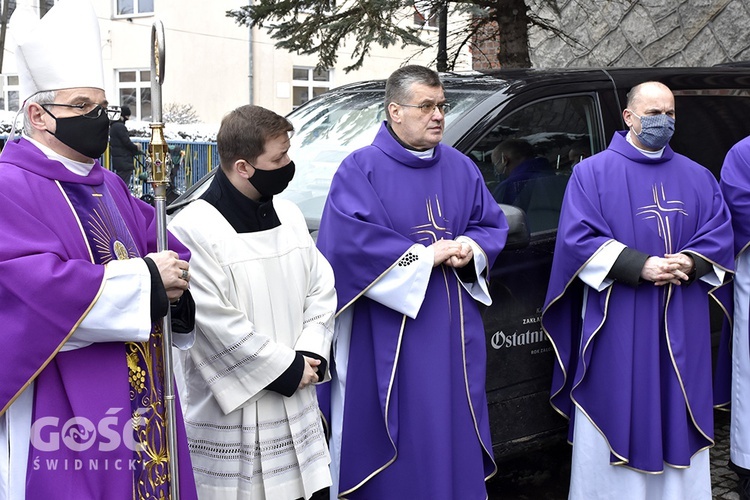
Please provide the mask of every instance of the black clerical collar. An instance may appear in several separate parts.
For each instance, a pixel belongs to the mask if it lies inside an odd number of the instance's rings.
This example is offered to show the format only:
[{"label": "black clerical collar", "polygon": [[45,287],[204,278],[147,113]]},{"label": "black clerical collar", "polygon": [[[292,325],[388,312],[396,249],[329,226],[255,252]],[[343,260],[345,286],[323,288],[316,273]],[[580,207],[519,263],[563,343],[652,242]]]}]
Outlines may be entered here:
[{"label": "black clerical collar", "polygon": [[387,129],[392,136],[401,146],[410,151],[423,152],[427,151],[434,148],[425,148],[419,149],[409,145],[402,141],[391,127],[390,123],[386,122]]},{"label": "black clerical collar", "polygon": [[226,176],[220,167],[206,192],[200,198],[214,206],[238,233],[258,232],[278,227],[281,223],[274,208],[272,198],[268,198],[257,201],[248,198],[235,188]]}]

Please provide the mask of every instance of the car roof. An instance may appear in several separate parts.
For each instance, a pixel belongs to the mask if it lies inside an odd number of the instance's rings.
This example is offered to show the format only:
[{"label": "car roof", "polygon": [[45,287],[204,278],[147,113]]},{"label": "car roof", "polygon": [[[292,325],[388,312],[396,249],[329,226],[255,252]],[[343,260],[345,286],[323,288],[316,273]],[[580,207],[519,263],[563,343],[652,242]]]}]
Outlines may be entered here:
[{"label": "car roof", "polygon": [[[660,81],[676,92],[709,89],[750,89],[750,66],[741,64],[723,66],[705,67],[628,68],[528,68],[462,72],[451,72],[441,73],[441,79],[448,93],[451,89],[485,92],[494,96],[490,99],[497,102],[514,94],[548,86],[551,82],[555,85],[570,85],[583,84],[584,90],[586,84],[609,82],[621,95],[639,83],[651,80]],[[331,89],[321,96],[334,97],[343,94],[372,92],[382,94],[385,89],[385,79],[352,83]],[[197,183],[168,208],[170,214],[194,198],[193,193],[201,183]],[[450,129],[446,129],[444,139],[453,145],[461,138],[466,129],[455,125]],[[300,110],[319,101],[314,99],[296,109]],[[463,119],[472,123],[477,117],[467,114]]]},{"label": "car roof", "polygon": [[[662,81],[673,90],[697,88],[750,88],[750,71],[746,65],[727,65],[710,67],[611,68],[526,68],[463,72],[453,72],[441,73],[441,78],[446,88],[459,87],[466,90],[495,88],[499,85],[507,85],[510,89],[521,86],[528,87],[543,84],[549,84],[550,80],[563,84],[568,83],[602,81],[610,81],[618,88],[626,90],[639,83],[650,80]],[[365,92],[369,91],[382,92],[385,87],[385,79],[347,84],[330,90],[326,93],[336,93]]]}]

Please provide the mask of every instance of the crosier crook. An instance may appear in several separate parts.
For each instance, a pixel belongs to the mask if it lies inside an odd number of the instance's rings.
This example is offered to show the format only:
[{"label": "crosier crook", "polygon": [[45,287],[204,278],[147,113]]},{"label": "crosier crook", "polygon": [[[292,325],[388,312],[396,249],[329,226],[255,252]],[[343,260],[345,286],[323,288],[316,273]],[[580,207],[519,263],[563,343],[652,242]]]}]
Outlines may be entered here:
[{"label": "crosier crook", "polygon": [[[171,159],[163,133],[161,89],[164,78],[165,48],[163,22],[157,21],[152,25],[151,38],[152,55],[151,62],[151,92],[153,121],[150,125],[152,134],[148,150],[149,179],[154,191],[154,204],[156,212],[157,240],[157,251],[168,250],[167,233],[166,194],[171,166]],[[179,500],[179,479],[176,428],[176,410],[174,388],[174,372],[171,347],[172,343],[171,313],[169,309],[162,321],[163,342],[162,346],[164,370],[164,401],[167,423],[167,440],[169,460],[170,488],[170,500]]]}]

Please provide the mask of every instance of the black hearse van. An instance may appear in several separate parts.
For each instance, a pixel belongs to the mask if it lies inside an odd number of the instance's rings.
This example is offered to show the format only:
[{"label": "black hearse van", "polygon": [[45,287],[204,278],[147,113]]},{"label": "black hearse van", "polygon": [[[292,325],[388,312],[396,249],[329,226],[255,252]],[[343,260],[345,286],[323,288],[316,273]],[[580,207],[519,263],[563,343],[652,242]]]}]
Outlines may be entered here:
[{"label": "black hearse van", "polygon": [[[514,70],[485,74],[443,74],[445,93],[452,107],[446,117],[444,143],[454,146],[475,161],[484,174],[490,190],[499,181],[492,162],[492,149],[507,138],[523,139],[531,143],[537,156],[546,158],[555,173],[551,179],[525,187],[525,210],[503,205],[512,225],[513,239],[500,256],[491,273],[492,305],[483,312],[488,354],[487,389],[495,457],[500,460],[564,437],[567,422],[551,409],[548,400],[554,353],[539,324],[548,281],[562,195],[575,161],[605,149],[615,131],[626,128],[621,117],[629,88],[648,79],[661,81],[673,90],[676,100],[676,131],[670,146],[711,170],[718,179],[725,154],[734,143],[750,134],[750,68],[715,67],[711,68],[621,68],[562,70]],[[316,231],[331,178],[343,157],[353,150],[371,142],[384,116],[384,80],[342,86],[304,104],[288,116],[295,126],[290,155],[298,167],[294,182],[281,196],[295,201],[306,215],[311,232]],[[170,206],[172,212],[196,197],[208,183],[201,182]]]}]

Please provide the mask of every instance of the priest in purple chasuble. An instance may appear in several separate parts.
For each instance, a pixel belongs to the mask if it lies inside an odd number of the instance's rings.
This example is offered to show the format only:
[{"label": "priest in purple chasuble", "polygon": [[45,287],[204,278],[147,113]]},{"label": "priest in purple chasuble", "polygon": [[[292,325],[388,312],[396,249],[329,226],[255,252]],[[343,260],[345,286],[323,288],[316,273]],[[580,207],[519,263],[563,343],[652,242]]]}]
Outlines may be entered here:
[{"label": "priest in purple chasuble", "polygon": [[668,146],[675,124],[674,97],[662,83],[647,82],[631,89],[623,117],[630,131],[616,132],[607,150],[579,163],[574,169],[563,202],[551,277],[541,322],[556,351],[551,397],[552,405],[571,420],[569,439],[573,445],[570,498],[686,499],[711,498],[708,449],[713,443],[711,332],[708,307],[717,289],[730,279],[733,267],[731,221],[719,187],[711,172],[673,150]]},{"label": "priest in purple chasuble", "polygon": [[750,255],[747,250],[750,245],[750,166],[750,138],[745,138],[732,147],[725,158],[721,173],[720,185],[731,214],[734,233],[734,250],[736,271],[733,283],[733,325],[731,339],[731,376],[729,383],[731,398],[730,449],[730,466],[739,476],[739,495],[741,500],[750,499],[750,308]]},{"label": "priest in purple chasuble", "polygon": [[507,222],[488,190],[478,169],[464,154],[440,143],[447,104],[438,74],[422,66],[406,66],[393,73],[385,86],[388,115],[372,144],[347,156],[335,174],[322,218],[317,244],[334,269],[338,300],[330,408],[323,408],[331,426],[332,498],[449,499],[486,499],[485,480],[495,474],[485,389],[486,347],[479,303],[490,304],[487,283],[489,270],[506,241]]},{"label": "priest in purple chasuble", "polygon": [[[173,237],[168,243],[172,250],[157,252],[154,208],[131,196],[124,183],[95,160],[106,150],[109,120],[104,88],[98,22],[92,6],[84,0],[61,0],[40,20],[18,9],[12,18],[20,80],[24,130],[21,137],[11,137],[0,155],[0,316],[3,346],[0,352],[0,494],[2,500],[94,499],[123,500],[168,497],[170,484],[163,389],[162,334],[157,325],[172,305],[178,342],[190,343],[194,309],[188,292],[189,252]],[[177,416],[181,499],[197,498],[182,422]]]}]

